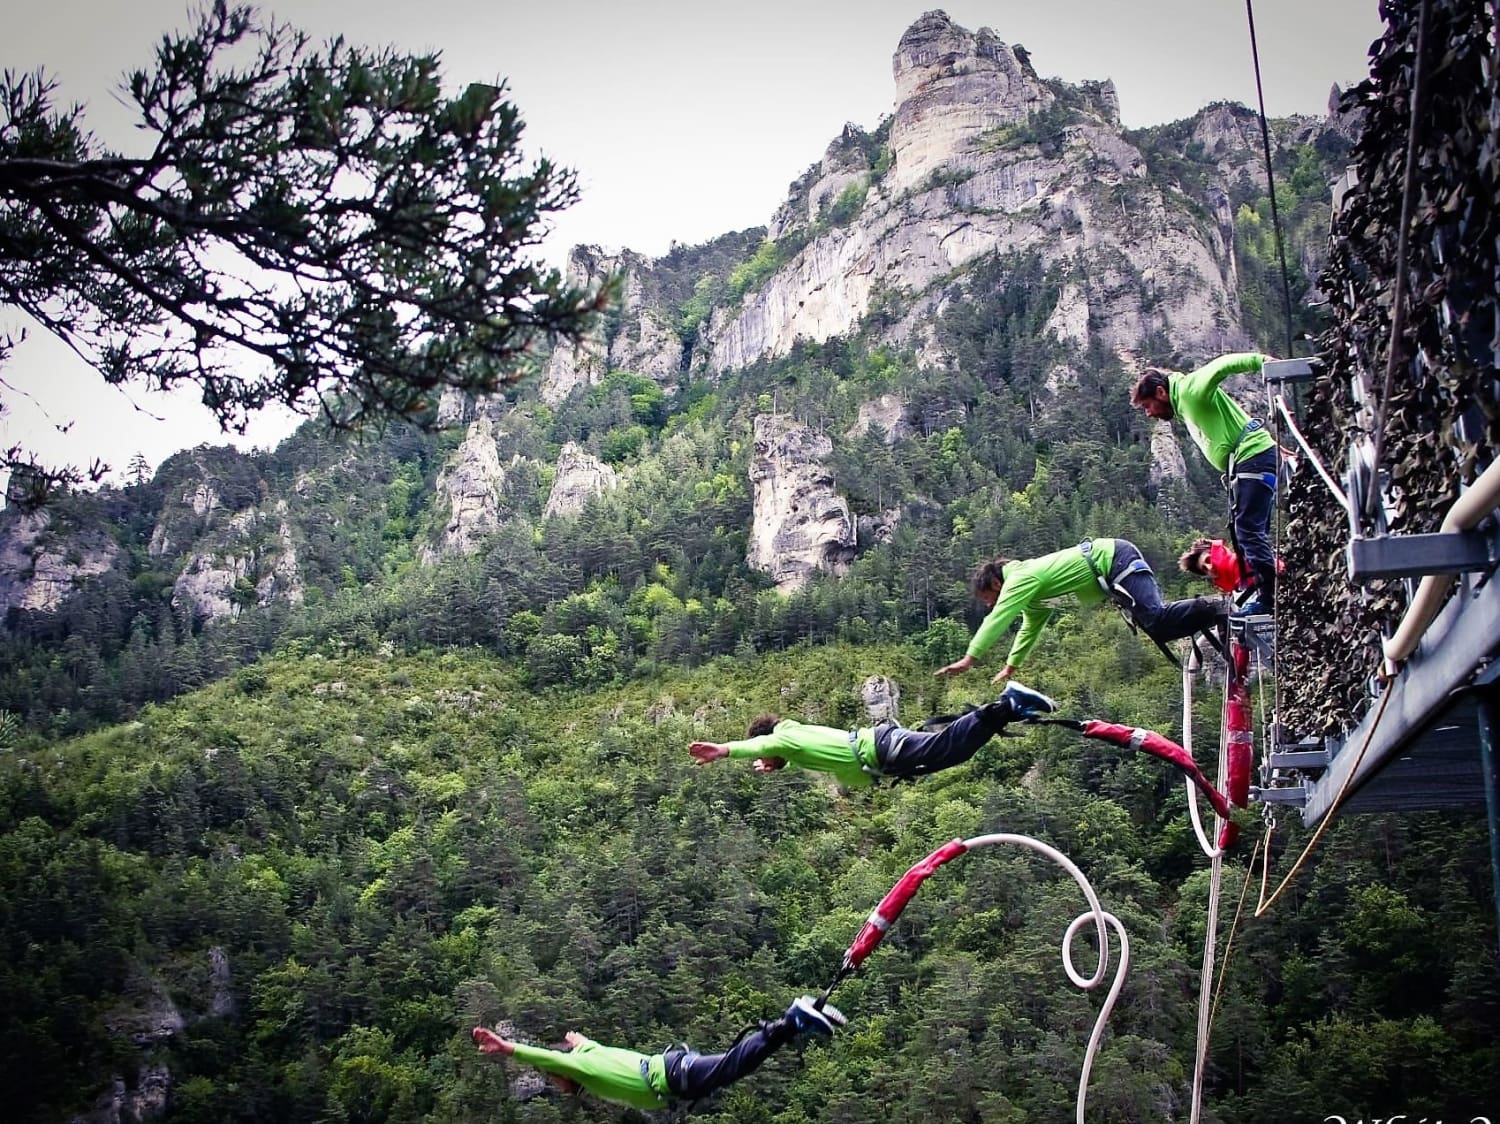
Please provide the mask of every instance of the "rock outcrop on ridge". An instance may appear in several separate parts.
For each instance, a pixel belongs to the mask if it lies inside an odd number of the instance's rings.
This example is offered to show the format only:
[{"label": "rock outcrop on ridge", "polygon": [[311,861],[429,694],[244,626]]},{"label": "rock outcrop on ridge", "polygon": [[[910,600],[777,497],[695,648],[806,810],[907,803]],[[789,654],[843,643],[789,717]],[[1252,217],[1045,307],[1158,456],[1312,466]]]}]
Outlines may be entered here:
[{"label": "rock outcrop on ridge", "polygon": [[833,447],[829,438],[792,419],[774,415],[758,415],[754,420],[754,447],[749,472],[754,488],[753,515],[748,550],[749,565],[769,574],[784,593],[799,589],[814,572],[844,573],[853,557],[857,531],[847,501],[835,491],[833,476],[823,463]]}]

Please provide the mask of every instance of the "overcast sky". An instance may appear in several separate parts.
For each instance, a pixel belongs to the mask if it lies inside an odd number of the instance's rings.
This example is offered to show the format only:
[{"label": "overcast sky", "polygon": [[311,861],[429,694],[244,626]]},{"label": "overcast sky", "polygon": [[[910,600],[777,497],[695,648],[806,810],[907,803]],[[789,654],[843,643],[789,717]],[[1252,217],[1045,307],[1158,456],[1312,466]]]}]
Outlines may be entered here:
[{"label": "overcast sky", "polygon": [[[891,59],[900,36],[926,7],[892,0],[544,0],[523,4],[508,0],[282,0],[262,6],[320,38],[338,34],[360,43],[442,52],[446,79],[454,87],[503,77],[527,124],[527,147],[577,171],[583,200],[558,218],[544,254],[559,267],[573,243],[596,243],[659,255],[674,241],[693,243],[766,222],[795,178],[816,161],[847,121],[870,129],[894,109]],[[1127,127],[1188,117],[1212,100],[1256,101],[1245,6],[1235,0],[954,0],[943,7],[961,27],[992,27],[1003,41],[1026,46],[1039,73],[1071,81],[1114,79]],[[191,394],[174,399],[109,389],[59,344],[34,332],[1,373],[9,411],[0,421],[3,447],[21,439],[53,462],[103,459],[119,472],[137,450],[154,466],[175,450],[225,438]],[[0,69],[46,69],[61,83],[61,100],[83,102],[95,133],[127,154],[143,143],[117,93],[121,74],[148,61],[161,34],[187,25],[189,6],[180,0],[44,0],[4,19]],[[1375,0],[1256,0],[1255,11],[1269,114],[1323,114],[1333,82],[1346,86],[1365,77],[1368,46],[1382,31]],[[285,417],[267,417],[240,444],[272,445],[292,428]],[[25,327],[16,314],[0,310],[0,327]],[[66,436],[53,427],[72,421]]]}]

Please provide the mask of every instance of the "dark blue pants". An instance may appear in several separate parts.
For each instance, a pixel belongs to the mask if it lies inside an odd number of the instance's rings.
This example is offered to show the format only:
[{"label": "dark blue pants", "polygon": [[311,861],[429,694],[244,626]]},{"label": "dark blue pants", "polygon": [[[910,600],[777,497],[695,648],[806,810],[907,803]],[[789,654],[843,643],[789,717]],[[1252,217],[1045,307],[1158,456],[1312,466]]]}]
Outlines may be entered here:
[{"label": "dark blue pants", "polygon": [[1130,611],[1132,618],[1149,637],[1160,643],[1192,636],[1198,632],[1213,629],[1224,612],[1223,603],[1216,599],[1199,597],[1164,603],[1154,576],[1148,569],[1121,577],[1131,563],[1142,557],[1139,551],[1129,540],[1116,539],[1114,557],[1108,580],[1112,586],[1118,583],[1135,602]]},{"label": "dark blue pants", "polygon": [[904,778],[924,775],[965,763],[1012,719],[1013,715],[1009,701],[996,701],[966,712],[941,730],[934,732],[912,730],[893,724],[882,724],[876,728],[875,737],[878,766],[882,775],[894,778]]},{"label": "dark blue pants", "polygon": [[667,1085],[674,1097],[686,1100],[698,1099],[751,1073],[768,1057],[793,1037],[795,1031],[784,1018],[765,1021],[744,1035],[725,1052],[710,1054],[701,1054],[683,1045],[671,1047],[664,1052]]},{"label": "dark blue pants", "polygon": [[[1275,488],[1263,480],[1231,478],[1230,483],[1233,535],[1236,546],[1248,569],[1255,579],[1255,588],[1264,605],[1269,608],[1274,602],[1275,576],[1274,552],[1270,531],[1270,523],[1275,501]],[[1251,473],[1274,478],[1279,469],[1279,452],[1273,447],[1232,466],[1233,474]]]}]

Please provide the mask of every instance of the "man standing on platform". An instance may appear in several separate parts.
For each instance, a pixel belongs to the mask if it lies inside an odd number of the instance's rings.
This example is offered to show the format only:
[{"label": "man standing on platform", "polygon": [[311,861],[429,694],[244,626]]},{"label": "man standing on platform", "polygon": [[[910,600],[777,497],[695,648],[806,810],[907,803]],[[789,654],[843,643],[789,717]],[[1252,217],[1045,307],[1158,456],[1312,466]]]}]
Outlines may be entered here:
[{"label": "man standing on platform", "polygon": [[1220,385],[1230,374],[1259,373],[1269,357],[1254,352],[1224,355],[1188,374],[1147,367],[1132,392],[1132,404],[1154,419],[1170,421],[1179,416],[1211,465],[1223,474],[1231,499],[1233,541],[1254,582],[1255,596],[1240,609],[1242,614],[1271,613],[1275,603],[1275,565],[1270,529],[1280,463],[1278,445],[1260,420],[1252,418]]}]

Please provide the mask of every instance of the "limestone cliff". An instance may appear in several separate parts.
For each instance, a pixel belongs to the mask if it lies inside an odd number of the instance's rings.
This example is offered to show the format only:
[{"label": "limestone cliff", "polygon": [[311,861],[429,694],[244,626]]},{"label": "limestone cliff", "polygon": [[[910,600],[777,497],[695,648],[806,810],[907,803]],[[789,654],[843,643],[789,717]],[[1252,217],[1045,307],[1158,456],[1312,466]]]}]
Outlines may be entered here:
[{"label": "limestone cliff", "polygon": [[45,508],[31,512],[12,507],[0,513],[0,613],[13,608],[33,610],[54,610],[81,582],[112,569],[120,554],[119,545],[102,530],[95,528],[74,532],[54,525],[53,514]]},{"label": "limestone cliff", "polygon": [[898,105],[890,126],[886,168],[867,168],[868,191],[857,215],[840,225],[819,221],[827,196],[855,176],[847,131],[810,175],[792,186],[797,206],[782,207],[770,228],[781,240],[806,242],[760,287],[716,309],[703,334],[707,368],[724,371],[788,352],[798,339],[821,341],[858,330],[882,294],[907,294],[904,312],[882,332],[885,339],[922,346],[925,361],[940,362],[928,336],[933,312],[964,289],[964,268],[993,252],[1033,251],[1064,270],[1071,282],[1054,334],[1081,347],[1096,338],[1111,347],[1126,347],[1159,330],[1185,353],[1208,353],[1241,344],[1228,243],[1232,222],[1203,223],[1201,208],[1147,180],[1142,153],[1123,136],[1114,89],[1106,82],[1074,87],[1038,79],[1028,60],[986,28],[975,34],[956,26],[943,12],[928,12],[903,36],[893,61]]},{"label": "limestone cliff", "polygon": [[[553,354],[542,393],[550,403],[620,367],[664,381],[679,368],[710,377],[789,353],[799,340],[819,342],[859,333],[916,350],[925,366],[947,362],[932,329],[938,312],[966,294],[975,264],[995,254],[1034,253],[1060,272],[1065,285],[1049,330],[1059,344],[1082,351],[1095,343],[1123,353],[1154,337],[1182,355],[1198,358],[1248,345],[1238,298],[1231,191],[1260,175],[1253,113],[1223,104],[1202,111],[1177,138],[1203,152],[1210,182],[1186,188],[1167,177],[1151,178],[1143,151],[1121,125],[1118,97],[1109,80],[1070,84],[1039,77],[1026,51],[985,28],[973,33],[934,10],[915,21],[898,42],[893,61],[895,113],[872,132],[848,125],[814,165],[795,181],[769,221],[762,250],[700,270],[698,294],[708,303],[687,316],[692,285],[666,281],[665,262],[585,247],[574,251],[573,279],[591,283],[613,270],[625,278],[619,313],[591,342]],[[1294,119],[1273,136],[1274,146],[1307,144],[1352,128],[1346,117]]]},{"label": "limestone cliff", "polygon": [[987,27],[974,34],[953,24],[944,11],[925,12],[901,37],[892,63],[898,104],[891,130],[892,186],[897,191],[917,185],[931,173],[952,165],[970,163],[976,144],[987,131],[1018,122],[1051,104],[1056,98],[1029,67]]},{"label": "limestone cliff", "polygon": [[210,622],[236,616],[248,605],[265,606],[277,601],[298,605],[304,597],[304,588],[286,500],[277,500],[271,504],[238,512],[216,533],[202,537],[195,545],[173,585],[172,603],[190,611],[196,618]]},{"label": "limestone cliff", "polygon": [[612,467],[586,452],[574,442],[568,442],[561,450],[544,512],[544,518],[554,516],[575,516],[581,513],[588,500],[617,486],[618,476]]},{"label": "limestone cliff", "polygon": [[437,477],[435,508],[445,516],[435,542],[421,550],[420,557],[429,565],[444,557],[469,555],[477,550],[480,541],[498,527],[502,491],[506,473],[500,459],[494,423],[488,415],[480,415],[470,423],[465,438]]},{"label": "limestone cliff", "polygon": [[559,346],[550,357],[543,378],[540,395],[548,405],[556,405],[577,387],[595,384],[609,370],[627,370],[667,384],[681,369],[683,350],[681,338],[662,310],[649,305],[645,300],[643,277],[649,260],[627,250],[613,255],[591,245],[572,248],[565,270],[569,283],[582,288],[595,289],[613,275],[621,278],[620,300],[589,337],[574,346]]},{"label": "limestone cliff", "polygon": [[845,573],[855,551],[855,527],[847,501],[835,491],[833,477],[823,462],[832,450],[831,440],[811,428],[788,418],[761,414],[754,419],[754,447],[749,473],[754,488],[752,524],[747,554],[748,565],[770,574],[784,593],[800,588],[814,572]]},{"label": "limestone cliff", "polygon": [[852,438],[873,431],[888,446],[911,435],[914,431],[906,416],[907,403],[899,396],[894,394],[883,394],[860,405],[855,422],[845,436]]},{"label": "limestone cliff", "polygon": [[865,679],[860,690],[861,700],[865,707],[868,718],[872,723],[889,722],[899,722],[899,711],[900,689],[895,681],[883,675],[872,675]]}]

